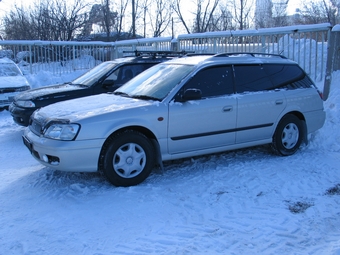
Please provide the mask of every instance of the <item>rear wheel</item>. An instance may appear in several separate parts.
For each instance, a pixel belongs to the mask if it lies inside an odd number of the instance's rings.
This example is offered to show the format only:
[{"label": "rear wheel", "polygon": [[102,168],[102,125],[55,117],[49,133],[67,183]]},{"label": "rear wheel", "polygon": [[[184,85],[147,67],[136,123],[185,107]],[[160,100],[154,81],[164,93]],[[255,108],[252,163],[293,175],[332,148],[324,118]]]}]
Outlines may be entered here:
[{"label": "rear wheel", "polygon": [[288,156],[294,154],[299,148],[302,142],[303,136],[303,123],[299,118],[294,115],[289,114],[283,117],[280,121],[277,127],[273,137],[272,148],[274,151],[276,153],[283,156]]},{"label": "rear wheel", "polygon": [[115,135],[109,139],[103,152],[103,164],[101,170],[109,181],[116,186],[130,186],[139,184],[148,177],[155,163],[155,154],[153,146],[150,140],[142,134],[138,132],[130,130]]}]

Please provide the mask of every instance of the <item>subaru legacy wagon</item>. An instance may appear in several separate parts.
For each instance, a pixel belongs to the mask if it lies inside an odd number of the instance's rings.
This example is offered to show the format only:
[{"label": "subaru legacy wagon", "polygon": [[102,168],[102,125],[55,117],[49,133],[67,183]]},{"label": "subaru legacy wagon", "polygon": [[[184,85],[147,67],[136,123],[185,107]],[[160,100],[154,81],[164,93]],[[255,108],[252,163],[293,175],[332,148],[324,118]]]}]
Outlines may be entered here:
[{"label": "subaru legacy wagon", "polygon": [[270,144],[274,152],[283,156],[293,155],[303,142],[307,142],[308,135],[323,127],[325,119],[322,96],[312,81],[298,64],[280,55],[245,53],[224,53],[211,56],[191,56],[168,61],[154,66],[134,78],[111,94],[103,94],[66,101],[41,108],[33,113],[32,121],[23,136],[23,141],[35,159],[44,165],[56,170],[86,172],[101,171],[112,184],[118,186],[126,186],[137,185],[146,179],[155,166],[162,166],[163,161],[189,157],[266,144]]}]

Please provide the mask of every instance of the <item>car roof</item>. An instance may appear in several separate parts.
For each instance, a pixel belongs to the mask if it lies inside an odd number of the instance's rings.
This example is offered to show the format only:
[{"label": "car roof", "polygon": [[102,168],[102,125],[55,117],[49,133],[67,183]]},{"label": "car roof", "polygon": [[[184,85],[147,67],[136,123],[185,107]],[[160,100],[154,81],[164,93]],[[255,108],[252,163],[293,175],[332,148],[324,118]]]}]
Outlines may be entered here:
[{"label": "car roof", "polygon": [[217,64],[215,65],[222,64],[252,64],[250,63],[259,64],[269,63],[274,64],[296,64],[296,62],[292,61],[281,55],[274,54],[252,53],[220,53],[222,54],[208,55],[190,55],[172,60],[165,63],[168,64],[179,64],[196,65]]}]

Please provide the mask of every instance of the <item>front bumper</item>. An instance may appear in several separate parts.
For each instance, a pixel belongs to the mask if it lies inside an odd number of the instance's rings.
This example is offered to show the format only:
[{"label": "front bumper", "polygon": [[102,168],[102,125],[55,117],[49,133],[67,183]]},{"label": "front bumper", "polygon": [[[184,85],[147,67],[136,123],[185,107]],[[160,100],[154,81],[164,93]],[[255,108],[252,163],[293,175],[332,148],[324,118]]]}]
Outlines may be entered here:
[{"label": "front bumper", "polygon": [[23,108],[18,106],[13,103],[12,102],[9,106],[9,109],[8,109],[13,118],[14,122],[22,126],[28,126],[30,117],[36,109],[37,108]]},{"label": "front bumper", "polygon": [[23,138],[23,142],[30,151],[33,157],[42,164],[53,169],[72,172],[96,172],[98,169],[98,163],[101,149],[105,139],[100,139],[77,141],[62,141],[44,138],[36,135],[27,128],[24,133]]}]

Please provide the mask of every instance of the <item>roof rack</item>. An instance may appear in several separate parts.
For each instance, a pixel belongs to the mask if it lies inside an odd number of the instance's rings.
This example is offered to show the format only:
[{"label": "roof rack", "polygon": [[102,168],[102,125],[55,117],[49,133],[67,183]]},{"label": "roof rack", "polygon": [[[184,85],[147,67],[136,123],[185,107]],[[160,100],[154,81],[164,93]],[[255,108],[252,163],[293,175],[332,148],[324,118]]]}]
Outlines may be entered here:
[{"label": "roof rack", "polygon": [[186,54],[186,56],[214,56],[217,54],[213,53],[190,53]]},{"label": "roof rack", "polygon": [[141,50],[143,51],[133,50],[135,51],[123,51],[123,53],[132,53],[137,57],[149,56],[156,57],[175,57],[182,56],[195,53],[194,51],[145,51]]},{"label": "roof rack", "polygon": [[288,59],[285,56],[278,54],[263,53],[249,52],[234,52],[232,53],[222,53],[214,55],[214,57],[225,57],[241,55],[247,55],[253,57],[278,57],[284,59]]}]

